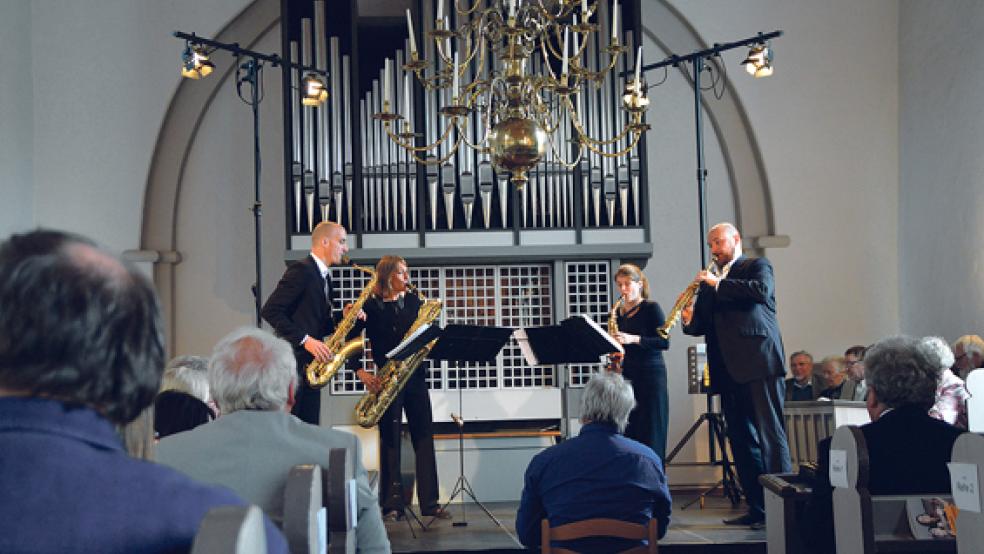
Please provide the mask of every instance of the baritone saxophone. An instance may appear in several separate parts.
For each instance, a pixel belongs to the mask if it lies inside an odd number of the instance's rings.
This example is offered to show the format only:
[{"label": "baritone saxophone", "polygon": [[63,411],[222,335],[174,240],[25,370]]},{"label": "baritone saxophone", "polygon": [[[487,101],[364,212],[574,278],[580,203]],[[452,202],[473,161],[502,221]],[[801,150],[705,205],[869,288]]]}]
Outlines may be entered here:
[{"label": "baritone saxophone", "polygon": [[[357,423],[364,428],[371,428],[377,425],[385,412],[396,398],[416,369],[427,357],[437,340],[434,339],[410,356],[403,360],[390,359],[377,373],[381,388],[375,393],[368,390],[358,403],[355,410]],[[417,317],[403,337],[403,341],[425,324],[430,324],[440,316],[442,300],[428,300],[411,285],[409,286],[423,302],[417,313]]]},{"label": "baritone saxophone", "polygon": [[353,328],[364,303],[371,295],[376,286],[377,276],[374,270],[354,264],[347,258],[343,258],[343,262],[357,270],[369,274],[371,277],[348,312],[337,325],[332,335],[324,338],[324,343],[333,354],[333,358],[327,362],[313,360],[305,367],[305,377],[310,387],[317,389],[325,386],[346,363],[348,359],[361,353],[364,349],[364,340],[361,335],[346,342],[347,336]]}]

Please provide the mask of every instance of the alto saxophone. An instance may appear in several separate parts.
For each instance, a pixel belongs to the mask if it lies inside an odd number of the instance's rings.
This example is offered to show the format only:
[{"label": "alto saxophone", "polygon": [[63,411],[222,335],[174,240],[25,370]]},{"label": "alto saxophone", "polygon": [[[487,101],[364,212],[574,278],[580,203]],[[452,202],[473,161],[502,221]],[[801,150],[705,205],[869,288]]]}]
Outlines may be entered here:
[{"label": "alto saxophone", "polygon": [[345,364],[349,358],[359,354],[364,350],[364,339],[360,336],[346,342],[347,336],[353,328],[364,303],[370,296],[375,288],[377,281],[377,277],[374,270],[351,263],[347,258],[343,258],[343,262],[347,263],[355,269],[371,275],[370,280],[363,289],[349,311],[337,325],[332,335],[324,338],[324,343],[333,354],[333,358],[327,362],[321,362],[315,359],[306,366],[305,375],[309,386],[316,389],[323,387],[330,381]]},{"label": "alto saxophone", "polygon": [[[624,301],[624,297],[619,297],[612,307],[610,311],[607,323],[607,331],[610,336],[617,340],[617,336],[620,332],[617,321],[618,311]],[[609,354],[609,361],[607,369],[621,374],[621,364],[624,354],[616,351]]]},{"label": "alto saxophone", "polygon": [[[673,306],[663,325],[657,329],[657,333],[661,338],[665,339],[669,338],[670,331],[679,321],[681,317],[683,309],[687,307],[693,300],[699,289],[700,281],[694,279],[688,286],[679,297]],[[714,264],[713,260],[704,271],[710,271]]]},{"label": "alto saxophone", "polygon": [[[379,421],[422,361],[426,358],[437,339],[434,339],[410,356],[403,360],[390,359],[377,373],[380,383],[380,390],[375,393],[368,391],[360,400],[355,409],[357,423],[364,428],[371,428],[377,425]],[[423,325],[432,322],[439,317],[442,306],[442,300],[427,300],[411,285],[411,289],[416,292],[423,302],[417,313],[417,317],[404,336],[404,340],[417,330]]]}]

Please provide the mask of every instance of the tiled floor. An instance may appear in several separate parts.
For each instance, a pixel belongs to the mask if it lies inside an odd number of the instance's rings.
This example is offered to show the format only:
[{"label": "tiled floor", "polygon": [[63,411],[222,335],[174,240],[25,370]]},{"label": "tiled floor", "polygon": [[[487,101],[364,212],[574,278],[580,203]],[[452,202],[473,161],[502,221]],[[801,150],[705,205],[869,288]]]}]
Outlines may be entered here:
[{"label": "tiled floor", "polygon": [[[413,538],[405,521],[386,523],[394,552],[495,552],[523,549],[515,538],[515,515],[519,503],[487,503],[486,508],[502,523],[501,528],[473,502],[465,503],[463,515],[461,504],[454,504],[448,508],[454,519],[437,521],[424,532],[414,522],[414,531],[418,537]],[[691,497],[679,496],[674,498],[674,509],[669,530],[660,543],[660,553],[710,552],[765,553],[765,532],[727,526],[722,523],[722,519],[742,514],[741,510],[733,509],[726,499],[715,497],[708,498],[703,510],[696,503],[685,509],[680,509]],[[453,526],[453,522],[466,522],[467,526]]]}]

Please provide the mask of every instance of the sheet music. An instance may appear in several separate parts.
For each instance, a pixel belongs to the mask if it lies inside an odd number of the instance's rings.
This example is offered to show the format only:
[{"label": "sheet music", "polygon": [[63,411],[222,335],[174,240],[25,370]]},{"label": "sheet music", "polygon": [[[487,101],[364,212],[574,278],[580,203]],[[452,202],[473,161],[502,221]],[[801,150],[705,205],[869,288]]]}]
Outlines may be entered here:
[{"label": "sheet music", "polygon": [[513,331],[513,336],[517,342],[524,357],[528,365],[533,366],[540,365],[538,358],[531,348],[527,334],[525,329],[520,328]]},{"label": "sheet music", "polygon": [[429,329],[433,325],[430,323],[424,323],[415,331],[408,336],[386,354],[386,358],[392,358],[416,339]]},{"label": "sheet music", "polygon": [[594,330],[610,344],[613,350],[624,354],[624,348],[621,344],[608,334],[607,330],[602,329],[602,327],[590,317],[584,314],[580,314],[574,317],[582,317],[592,328]]}]

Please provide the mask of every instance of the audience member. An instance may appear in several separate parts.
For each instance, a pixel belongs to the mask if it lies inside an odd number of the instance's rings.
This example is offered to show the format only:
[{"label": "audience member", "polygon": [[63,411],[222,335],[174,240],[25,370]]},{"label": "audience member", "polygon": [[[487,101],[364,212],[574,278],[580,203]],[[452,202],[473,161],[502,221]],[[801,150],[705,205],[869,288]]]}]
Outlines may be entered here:
[{"label": "audience member", "polygon": [[841,399],[846,400],[864,401],[867,388],[864,376],[864,364],[863,360],[866,347],[859,345],[855,345],[846,350],[844,356],[844,363],[846,375],[846,379],[841,391]]},{"label": "audience member", "polygon": [[968,373],[973,370],[979,368],[984,367],[984,339],[977,335],[964,335],[957,339],[954,344],[953,351],[955,358],[954,374],[965,380]]},{"label": "audience member", "polygon": [[200,356],[183,355],[175,357],[166,365],[162,380],[161,391],[173,390],[183,392],[191,395],[206,403],[215,415],[220,415],[211,394],[207,376],[208,358]]},{"label": "audience member", "polygon": [[157,395],[154,404],[154,421],[153,426],[156,438],[160,439],[178,433],[190,430],[215,419],[215,414],[206,403],[193,395],[175,390],[165,390]]},{"label": "audience member", "polygon": [[968,425],[966,403],[969,396],[964,381],[955,375],[950,368],[954,365],[955,358],[946,341],[940,337],[924,337],[923,342],[939,360],[940,378],[936,391],[935,403],[929,411],[930,416],[945,421],[962,429],[967,429]]},{"label": "audience member", "polygon": [[[37,231],[13,236],[0,245],[0,388],[0,552],[167,552],[188,550],[203,517],[212,507],[243,504],[241,500],[225,489],[200,484],[168,468],[127,456],[115,427],[130,423],[148,407],[159,387],[164,361],[162,322],[153,289],[143,275],[82,237],[55,231]],[[268,551],[287,552],[286,543],[281,533],[266,520]]]},{"label": "audience member", "polygon": [[346,448],[354,459],[357,483],[356,541],[359,552],[389,552],[389,544],[375,495],[369,487],[366,471],[362,464],[358,438],[350,434],[305,423],[290,413],[297,388],[296,362],[290,344],[265,331],[254,328],[241,328],[220,339],[211,355],[208,373],[212,392],[223,414],[216,421],[160,440],[157,450],[158,461],[184,472],[200,481],[227,486],[261,508],[275,519],[283,517],[283,492],[290,469],[299,464],[318,464],[327,469],[330,448]]},{"label": "audience member", "polygon": [[[521,502],[516,521],[516,529],[521,543],[531,548],[538,548],[541,538],[541,519],[548,518],[551,526],[594,518],[608,518],[639,523],[657,518],[660,538],[664,535],[668,526],[671,508],[671,499],[660,458],[648,447],[622,435],[635,402],[630,384],[619,373],[603,372],[593,375],[583,391],[581,420],[583,425],[579,435],[547,449],[534,457],[526,470]],[[632,547],[638,544],[624,539],[600,538],[571,541],[561,545],[582,552],[612,552]]]},{"label": "audience member", "polygon": [[153,405],[150,405],[133,420],[126,424],[117,427],[125,452],[132,457],[150,461],[154,460],[155,443],[154,420],[155,415]]},{"label": "audience member", "polygon": [[845,381],[844,362],[844,358],[840,356],[827,356],[820,363],[819,377],[822,383],[823,389],[818,395],[818,397],[832,400],[841,398],[841,394]]},{"label": "audience member", "polygon": [[[939,361],[919,340],[908,337],[891,337],[875,343],[865,354],[866,376],[868,390],[866,405],[872,422],[860,427],[866,443],[869,461],[869,491],[872,495],[945,493],[950,490],[948,466],[953,443],[962,431],[946,423],[930,417],[927,412],[934,403],[939,373]],[[834,535],[832,509],[832,488],[828,476],[831,438],[820,441],[816,479],[801,527],[807,535],[806,543],[812,551],[828,554],[834,551]]]},{"label": "audience member", "polygon": [[786,380],[785,400],[790,401],[810,401],[815,399],[815,394],[813,382],[813,358],[811,354],[805,351],[796,351],[790,357],[790,368],[792,376]]}]

